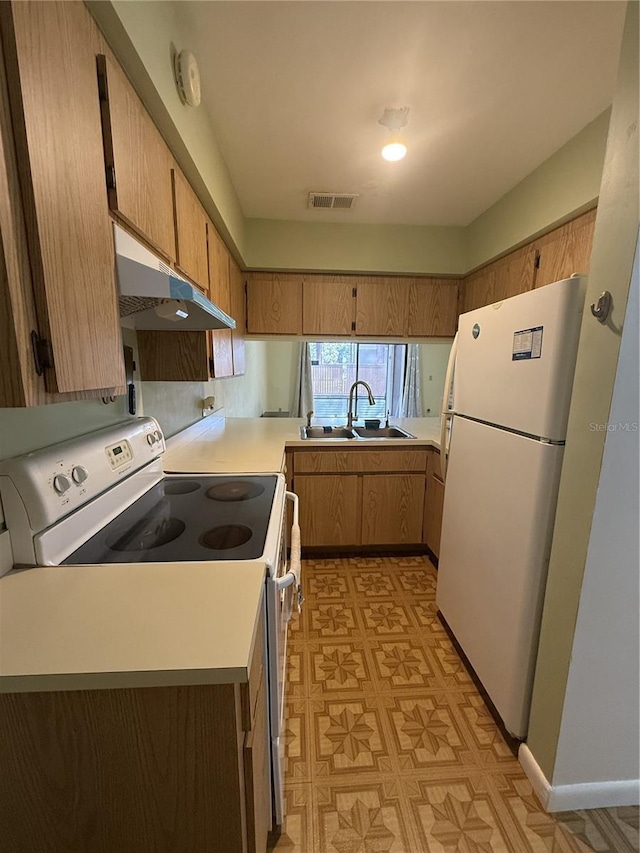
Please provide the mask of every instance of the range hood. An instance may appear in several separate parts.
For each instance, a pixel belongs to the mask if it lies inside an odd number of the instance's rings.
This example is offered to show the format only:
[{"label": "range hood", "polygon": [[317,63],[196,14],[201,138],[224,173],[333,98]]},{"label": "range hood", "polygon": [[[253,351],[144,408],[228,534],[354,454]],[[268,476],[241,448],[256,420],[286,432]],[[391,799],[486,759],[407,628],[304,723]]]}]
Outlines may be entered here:
[{"label": "range hood", "polygon": [[236,327],[235,321],[203,295],[201,291],[179,275],[129,234],[114,223],[114,233],[120,314],[121,318],[127,318],[126,325],[136,329],[194,331],[213,329],[232,329]]}]

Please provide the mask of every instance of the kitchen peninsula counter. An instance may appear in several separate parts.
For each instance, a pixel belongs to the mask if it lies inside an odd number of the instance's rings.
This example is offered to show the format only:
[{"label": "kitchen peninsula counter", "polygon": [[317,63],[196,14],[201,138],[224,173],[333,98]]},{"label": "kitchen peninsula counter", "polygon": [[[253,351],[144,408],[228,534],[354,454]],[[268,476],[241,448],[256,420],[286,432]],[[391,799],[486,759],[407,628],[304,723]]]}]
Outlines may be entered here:
[{"label": "kitchen peninsula counter", "polygon": [[263,564],[238,561],[232,570],[216,562],[202,563],[113,564],[90,566],[54,566],[15,570],[0,579],[0,693],[238,683],[246,683],[264,597],[265,569]]},{"label": "kitchen peninsula counter", "polygon": [[[365,447],[372,449],[402,447],[429,446],[439,449],[440,429],[438,418],[405,418],[391,419],[392,425],[396,425],[413,434],[416,438],[382,439],[300,439],[300,428],[305,421],[299,418],[226,418],[213,414],[169,439],[163,461],[165,471],[188,473],[274,473],[283,469],[285,449],[294,447],[298,448],[353,449]],[[313,424],[322,422],[313,418]]]}]

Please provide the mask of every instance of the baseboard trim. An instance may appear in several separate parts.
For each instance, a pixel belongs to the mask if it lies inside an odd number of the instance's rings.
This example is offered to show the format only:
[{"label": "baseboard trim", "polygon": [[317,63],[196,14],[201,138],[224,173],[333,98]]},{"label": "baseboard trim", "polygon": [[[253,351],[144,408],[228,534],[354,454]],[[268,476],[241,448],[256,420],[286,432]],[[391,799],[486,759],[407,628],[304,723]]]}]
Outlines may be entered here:
[{"label": "baseboard trim", "polygon": [[553,786],[549,783],[526,743],[522,743],[518,752],[518,759],[545,811],[552,813],[555,812],[621,806],[632,806],[640,804],[640,780],[610,781]]}]

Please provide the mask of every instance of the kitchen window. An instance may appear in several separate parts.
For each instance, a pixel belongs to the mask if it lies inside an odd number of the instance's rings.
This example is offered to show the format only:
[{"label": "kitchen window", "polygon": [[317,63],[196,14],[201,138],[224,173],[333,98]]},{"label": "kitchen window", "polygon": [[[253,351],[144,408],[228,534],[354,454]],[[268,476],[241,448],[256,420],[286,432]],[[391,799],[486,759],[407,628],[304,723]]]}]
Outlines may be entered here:
[{"label": "kitchen window", "polygon": [[387,411],[394,415],[401,403],[407,350],[407,346],[402,344],[361,343],[340,341],[336,342],[317,342],[309,343],[313,389],[313,407],[316,417],[321,419],[336,418],[346,419],[347,414],[349,390],[354,381],[362,380],[368,383],[375,399],[375,406],[370,406],[365,390],[358,385],[354,399],[354,417],[386,419]]}]

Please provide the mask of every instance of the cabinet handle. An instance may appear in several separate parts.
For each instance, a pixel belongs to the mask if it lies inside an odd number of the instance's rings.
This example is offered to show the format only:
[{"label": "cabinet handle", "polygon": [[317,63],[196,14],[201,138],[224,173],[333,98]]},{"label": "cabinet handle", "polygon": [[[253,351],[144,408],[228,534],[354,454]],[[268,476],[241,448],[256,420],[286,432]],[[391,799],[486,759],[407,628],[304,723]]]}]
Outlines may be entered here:
[{"label": "cabinet handle", "polygon": [[53,351],[50,341],[40,337],[36,331],[32,329],[31,336],[32,350],[34,359],[35,369],[38,376],[41,376],[46,368],[53,368]]}]

